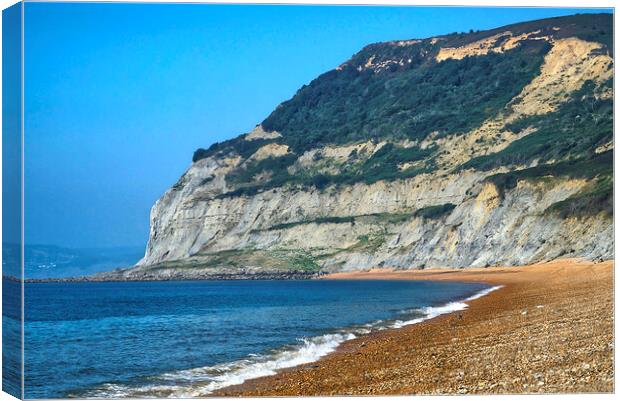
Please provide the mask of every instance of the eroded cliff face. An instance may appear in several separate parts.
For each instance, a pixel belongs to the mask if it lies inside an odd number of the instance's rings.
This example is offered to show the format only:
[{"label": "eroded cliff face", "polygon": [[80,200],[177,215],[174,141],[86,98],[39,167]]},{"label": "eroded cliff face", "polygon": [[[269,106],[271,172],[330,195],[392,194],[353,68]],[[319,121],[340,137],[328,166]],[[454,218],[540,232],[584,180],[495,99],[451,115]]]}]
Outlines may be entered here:
[{"label": "eroded cliff face", "polygon": [[[260,268],[319,268],[331,271],[360,269],[379,266],[403,268],[483,266],[494,265],[519,265],[566,256],[577,256],[592,259],[608,259],[613,257],[613,226],[610,216],[603,212],[590,216],[564,218],[548,210],[551,206],[572,196],[588,185],[587,181],[569,179],[538,183],[523,181],[502,195],[494,184],[485,182],[483,173],[466,172],[446,176],[424,175],[408,180],[368,185],[359,184],[341,189],[313,190],[277,189],[252,196],[210,199],[200,182],[203,169],[210,161],[204,160],[187,171],[193,177],[180,188],[169,192],[153,207],[151,237],[146,256],[138,265],[144,270],[167,261],[188,261],[197,269],[225,271],[227,267]],[[423,212],[431,207],[446,204],[457,205],[452,209],[426,217]],[[287,260],[296,260],[297,264],[286,264]]]},{"label": "eroded cliff face", "polygon": [[[613,259],[613,214],[611,210],[613,135],[611,131],[611,116],[613,58],[606,44],[588,39],[574,19],[558,18],[474,34],[407,41],[370,45],[348,62],[305,87],[247,135],[196,153],[195,161],[177,183],[152,207],[150,238],[145,256],[136,267],[114,273],[130,278],[203,277],[220,274],[293,271],[304,272],[353,270],[379,266],[399,268],[455,267],[526,264],[562,257]],[[500,108],[491,101],[468,126],[467,111],[442,111],[442,100],[398,121],[398,116],[412,111],[396,101],[403,111],[375,105],[359,111],[344,97],[343,108],[349,103],[351,120],[366,112],[358,131],[343,131],[348,139],[332,139],[319,118],[332,112],[335,106],[320,97],[334,80],[353,89],[362,78],[370,89],[376,80],[388,91],[398,78],[406,83],[433,68],[439,71],[452,61],[457,69],[479,68],[480,58],[491,57],[488,62],[508,62],[500,57],[517,57],[525,72],[529,68],[519,52],[539,58],[529,77]],[[465,119],[464,131],[437,120],[437,131],[425,120],[429,114]],[[597,30],[610,29],[609,16],[580,22]],[[316,116],[294,104],[303,95],[314,101]],[[384,113],[399,134],[386,134],[384,120],[371,117]],[[312,126],[298,136],[293,121],[302,119]],[[499,82],[487,96],[506,96]],[[489,67],[497,82],[506,78]],[[455,80],[455,94],[463,83]]]}]

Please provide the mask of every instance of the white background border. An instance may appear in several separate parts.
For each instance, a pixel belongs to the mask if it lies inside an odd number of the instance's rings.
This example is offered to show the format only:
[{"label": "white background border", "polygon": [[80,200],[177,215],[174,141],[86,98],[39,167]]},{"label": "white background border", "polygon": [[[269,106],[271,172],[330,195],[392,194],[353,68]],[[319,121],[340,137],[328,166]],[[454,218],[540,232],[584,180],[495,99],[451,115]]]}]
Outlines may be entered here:
[{"label": "white background border", "polygon": [[[464,6],[535,7],[562,7],[569,8],[592,7],[615,7],[615,1],[607,0],[545,0],[535,1],[493,0],[453,0],[449,1],[433,0],[414,1],[410,0],[390,0],[386,1],[374,0],[325,0],[303,1],[279,0],[274,1],[262,0],[231,0],[209,1],[187,0],[180,3],[220,3],[237,4],[242,3],[265,4],[308,4],[371,5],[418,5],[441,6]],[[589,400],[612,400],[615,395],[599,394],[573,394],[561,395],[520,395],[480,396],[474,395],[466,396],[468,400],[491,400],[495,399],[514,400],[554,400],[573,401],[585,397]],[[452,398],[453,396],[401,396],[397,397],[372,397],[378,400],[401,399],[423,400],[423,401]],[[158,0],[133,0],[132,3],[173,3],[172,1]],[[0,0],[0,8],[4,9],[17,2],[13,0]],[[345,397],[314,397],[313,400],[325,401],[337,399],[345,399]],[[3,392],[0,396],[0,401],[16,399]],[[614,17],[614,49],[618,39],[618,33]],[[616,280],[614,288],[615,304],[617,306],[618,296],[618,286]],[[615,214],[614,215],[614,234],[616,239],[620,229],[616,223]],[[614,210],[619,203],[616,194],[616,187],[614,184]],[[615,135],[618,131],[618,119],[614,118],[614,143]],[[346,397],[346,400],[367,400],[367,397]],[[618,171],[618,159],[614,157],[614,171]],[[614,254],[618,254],[618,244],[614,242]],[[614,101],[614,117],[617,116],[617,103]],[[615,319],[615,333],[618,333],[618,320]],[[298,398],[285,397],[280,400],[298,400]],[[614,93],[617,93],[617,81],[614,79]],[[65,0],[62,2],[85,2],[76,0]],[[617,388],[617,375],[615,375],[615,388]],[[0,127],[3,120],[0,112]],[[1,38],[1,18],[0,20],[0,42]],[[101,1],[112,3],[121,1]],[[614,336],[616,346],[618,341]],[[0,52],[0,66],[2,56]],[[0,82],[0,93],[2,87]],[[614,367],[616,358],[614,356]]]}]

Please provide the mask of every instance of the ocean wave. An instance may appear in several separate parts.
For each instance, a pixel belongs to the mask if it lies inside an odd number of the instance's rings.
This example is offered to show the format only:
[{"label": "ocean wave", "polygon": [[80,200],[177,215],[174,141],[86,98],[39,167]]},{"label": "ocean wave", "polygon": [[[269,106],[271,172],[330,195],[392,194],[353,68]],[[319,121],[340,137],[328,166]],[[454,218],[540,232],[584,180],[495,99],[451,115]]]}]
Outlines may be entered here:
[{"label": "ocean wave", "polygon": [[139,385],[108,383],[81,394],[68,394],[82,398],[161,398],[165,397],[184,398],[206,396],[221,388],[241,384],[248,380],[273,375],[279,370],[314,362],[336,350],[338,346],[344,342],[375,331],[401,327],[419,323],[448,313],[465,310],[468,306],[466,302],[477,299],[503,287],[495,286],[483,290],[463,300],[451,302],[437,306],[431,306],[404,311],[412,318],[405,320],[380,320],[362,325],[344,328],[336,332],[299,340],[298,344],[286,346],[267,354],[252,354],[243,359],[211,366],[190,369],[167,373],[144,379],[147,384]]},{"label": "ocean wave", "polygon": [[416,309],[416,311],[422,312],[422,316],[413,319],[402,321],[404,320],[398,320],[391,324],[391,328],[400,328],[408,325],[415,324],[437,317],[444,314],[460,311],[468,308],[467,302],[480,298],[490,293],[503,287],[504,286],[496,286],[485,289],[461,301],[450,302],[446,304],[438,306],[432,306]]}]

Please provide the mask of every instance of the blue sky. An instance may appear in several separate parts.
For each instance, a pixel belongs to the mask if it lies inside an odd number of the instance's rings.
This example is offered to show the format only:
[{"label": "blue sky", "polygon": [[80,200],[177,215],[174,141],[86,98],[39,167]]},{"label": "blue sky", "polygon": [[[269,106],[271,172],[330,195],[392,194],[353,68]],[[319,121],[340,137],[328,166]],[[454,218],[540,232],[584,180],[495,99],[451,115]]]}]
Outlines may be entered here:
[{"label": "blue sky", "polygon": [[521,21],[600,10],[503,8],[342,7],[330,6],[252,6],[169,4],[85,4],[25,3],[25,117],[26,243],[74,247],[144,246],[148,238],[150,207],[190,164],[194,149],[249,131],[280,103],[291,97],[298,88],[320,74],[339,65],[367,43],[397,39],[419,38],[472,29],[486,29]]}]

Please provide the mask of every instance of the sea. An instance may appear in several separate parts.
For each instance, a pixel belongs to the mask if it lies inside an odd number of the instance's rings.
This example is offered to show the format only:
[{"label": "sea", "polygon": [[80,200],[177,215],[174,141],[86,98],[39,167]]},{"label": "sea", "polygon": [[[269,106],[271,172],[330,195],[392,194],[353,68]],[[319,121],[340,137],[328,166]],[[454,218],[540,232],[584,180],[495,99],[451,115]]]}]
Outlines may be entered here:
[{"label": "sea", "polygon": [[466,308],[466,301],[482,296],[496,288],[484,284],[422,281],[307,280],[303,281],[177,281],[143,282],[54,282],[25,284],[25,398],[201,397],[218,389],[254,378],[273,374],[280,369],[313,362],[332,352],[343,342],[371,332],[418,323],[441,314]]}]

